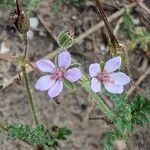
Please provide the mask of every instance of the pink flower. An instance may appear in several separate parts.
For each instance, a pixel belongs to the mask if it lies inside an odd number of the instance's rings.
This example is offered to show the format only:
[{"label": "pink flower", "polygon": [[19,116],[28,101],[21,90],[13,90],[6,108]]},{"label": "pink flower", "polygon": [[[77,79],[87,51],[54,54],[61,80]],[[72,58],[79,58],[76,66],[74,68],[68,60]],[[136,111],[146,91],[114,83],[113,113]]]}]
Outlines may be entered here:
[{"label": "pink flower", "polygon": [[124,91],[123,86],[130,82],[130,78],[125,73],[121,72],[114,73],[116,72],[113,72],[120,68],[121,64],[121,57],[117,56],[119,57],[115,57],[107,61],[105,65],[103,70],[101,72],[100,64],[96,63],[90,65],[89,68],[89,72],[92,79],[91,80],[91,88],[94,92],[98,93],[97,92],[101,91],[101,83],[105,84],[104,85],[104,86],[108,92],[116,94],[122,93]]},{"label": "pink flower", "polygon": [[48,95],[52,98],[53,98],[59,95],[61,92],[63,88],[63,80],[64,78],[70,81],[71,82],[75,82],[79,80],[82,76],[80,69],[76,68],[68,69],[68,68],[71,64],[71,57],[69,53],[67,52],[61,52],[58,56],[58,67],[55,66],[50,60],[44,59],[37,61],[36,64],[39,70],[43,71],[44,72],[48,73],[48,74],[40,78],[37,82],[35,86],[36,89],[42,91],[48,90]]}]

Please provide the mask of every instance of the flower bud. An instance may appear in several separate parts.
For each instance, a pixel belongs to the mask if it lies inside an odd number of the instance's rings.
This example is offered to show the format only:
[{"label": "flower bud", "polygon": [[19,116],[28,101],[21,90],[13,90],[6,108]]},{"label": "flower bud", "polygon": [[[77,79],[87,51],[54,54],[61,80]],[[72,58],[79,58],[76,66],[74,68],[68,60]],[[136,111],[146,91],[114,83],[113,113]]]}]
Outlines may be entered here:
[{"label": "flower bud", "polygon": [[65,30],[61,32],[58,37],[58,44],[63,48],[67,48],[71,47],[74,41],[74,36],[72,32],[67,32],[69,31]]}]

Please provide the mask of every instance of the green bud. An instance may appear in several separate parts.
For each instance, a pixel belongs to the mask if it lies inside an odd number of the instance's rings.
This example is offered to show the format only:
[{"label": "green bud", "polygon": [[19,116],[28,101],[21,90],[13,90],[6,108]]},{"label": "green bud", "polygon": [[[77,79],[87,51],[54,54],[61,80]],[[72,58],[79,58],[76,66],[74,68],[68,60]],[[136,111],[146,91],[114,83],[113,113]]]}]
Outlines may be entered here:
[{"label": "green bud", "polygon": [[69,31],[65,30],[61,32],[58,37],[58,44],[63,48],[67,48],[71,47],[74,41],[74,36],[72,32],[67,32]]}]

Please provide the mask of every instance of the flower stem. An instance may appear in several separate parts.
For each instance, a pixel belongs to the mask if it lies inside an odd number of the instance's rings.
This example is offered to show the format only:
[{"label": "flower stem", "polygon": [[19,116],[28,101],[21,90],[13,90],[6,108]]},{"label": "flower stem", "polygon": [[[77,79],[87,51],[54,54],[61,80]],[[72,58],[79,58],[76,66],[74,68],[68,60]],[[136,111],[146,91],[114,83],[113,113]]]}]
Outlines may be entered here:
[{"label": "flower stem", "polygon": [[21,66],[21,67],[24,79],[25,85],[27,90],[28,98],[30,106],[32,112],[33,118],[35,122],[35,124],[39,124],[36,113],[33,102],[33,100],[30,88],[29,83],[28,77],[26,71],[25,65]]},{"label": "flower stem", "polygon": [[24,47],[24,55],[26,58],[28,49],[28,44],[27,33],[24,33],[23,35]]},{"label": "flower stem", "polygon": [[125,142],[128,150],[133,150],[133,147],[129,139],[129,137],[127,133],[124,138],[125,138]]},{"label": "flower stem", "polygon": [[113,47],[119,47],[119,43],[116,38],[112,30],[111,31],[111,27],[110,23],[109,23],[107,18],[102,7],[101,1],[99,0],[95,0],[97,8],[98,8],[99,13],[103,20],[108,31],[108,32],[110,39],[111,43],[115,46]]},{"label": "flower stem", "polygon": [[114,121],[115,115],[106,105],[102,99],[95,93],[93,92],[88,84],[89,83],[83,83],[81,84],[82,86],[85,90],[87,92],[91,95],[100,108],[102,112],[104,112],[108,118],[109,119],[112,121]]}]

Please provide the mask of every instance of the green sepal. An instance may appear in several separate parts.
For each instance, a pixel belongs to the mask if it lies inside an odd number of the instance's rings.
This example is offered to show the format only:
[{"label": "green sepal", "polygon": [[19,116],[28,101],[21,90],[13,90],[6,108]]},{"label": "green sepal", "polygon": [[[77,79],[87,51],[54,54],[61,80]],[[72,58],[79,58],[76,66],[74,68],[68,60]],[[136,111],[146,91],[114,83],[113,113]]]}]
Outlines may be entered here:
[{"label": "green sepal", "polygon": [[75,63],[71,65],[67,68],[70,69],[75,68],[79,68],[80,66],[80,64],[79,63]]},{"label": "green sepal", "polygon": [[3,87],[3,85],[0,85],[0,91],[2,91]]},{"label": "green sepal", "polygon": [[64,81],[64,84],[66,88],[70,90],[74,90],[75,86],[73,83],[66,79],[62,80]]}]

